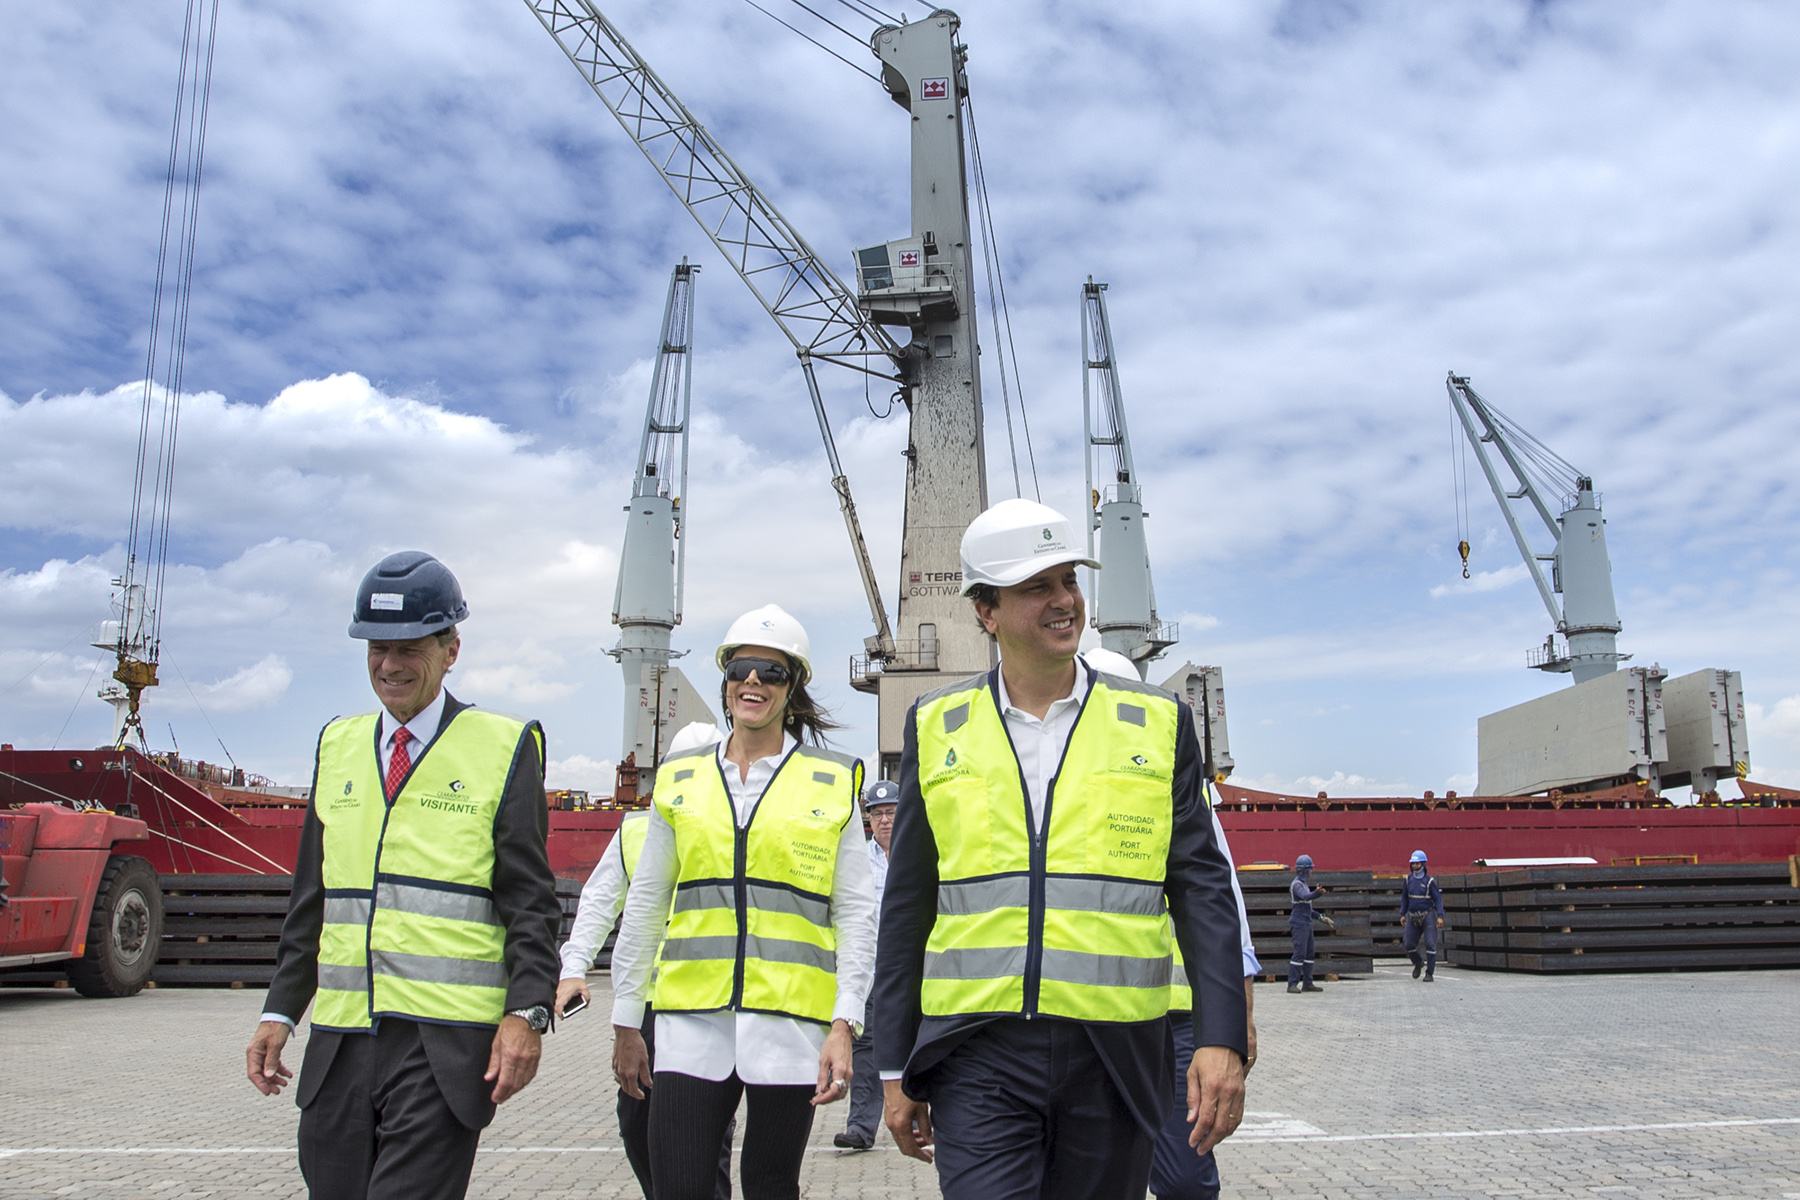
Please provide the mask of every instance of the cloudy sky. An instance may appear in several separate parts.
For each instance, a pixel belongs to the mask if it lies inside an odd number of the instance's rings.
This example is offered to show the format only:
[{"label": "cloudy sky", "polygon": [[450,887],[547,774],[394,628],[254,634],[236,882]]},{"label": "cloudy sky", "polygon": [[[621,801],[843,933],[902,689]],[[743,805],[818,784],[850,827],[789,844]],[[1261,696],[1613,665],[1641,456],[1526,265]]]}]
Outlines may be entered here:
[{"label": "cloudy sky", "polygon": [[[1044,499],[1074,511],[1082,497],[1078,296],[1088,274],[1107,283],[1149,522],[1160,608],[1185,634],[1169,659],[1223,664],[1241,782],[1351,794],[1473,786],[1477,717],[1567,684],[1522,665],[1549,626],[1486,491],[1470,491],[1474,580],[1460,579],[1444,373],[1452,369],[1596,481],[1605,501],[1625,650],[1674,673],[1724,666],[1744,672],[1756,778],[1800,786],[1800,490],[1795,194],[1800,194],[1800,9],[1772,3],[971,3],[960,10]],[[356,578],[382,552],[418,546],[453,564],[475,609],[453,685],[464,697],[545,720],[558,781],[595,786],[617,751],[619,694],[609,614],[625,502],[668,271],[684,254],[701,264],[687,621],[675,634],[702,689],[717,686],[709,651],[738,609],[775,600],[807,621],[846,748],[872,754],[873,703],[843,682],[868,623],[791,351],[527,9],[509,1],[222,0],[193,294],[163,645],[164,682],[147,707],[152,741],[302,783],[319,724],[369,705],[358,652],[342,635]],[[0,3],[0,731],[18,746],[91,746],[109,735],[99,655],[84,646],[122,560],[181,27],[180,5]],[[737,0],[623,0],[604,9],[823,255],[847,273],[850,249],[907,233],[907,120],[875,84]],[[877,421],[850,379],[826,376],[832,415],[890,603],[896,585],[904,415]],[[1011,494],[997,379],[987,373],[991,492]],[[868,54],[791,6],[781,11],[861,63]]]}]

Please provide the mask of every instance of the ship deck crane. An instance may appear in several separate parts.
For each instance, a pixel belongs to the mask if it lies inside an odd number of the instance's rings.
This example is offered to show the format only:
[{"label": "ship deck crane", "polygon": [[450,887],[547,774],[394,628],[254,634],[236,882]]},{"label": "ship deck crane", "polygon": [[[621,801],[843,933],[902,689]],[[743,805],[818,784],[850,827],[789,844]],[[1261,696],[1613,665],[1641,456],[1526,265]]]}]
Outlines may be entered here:
[{"label": "ship deck crane", "polygon": [[658,353],[652,377],[618,571],[612,619],[620,629],[620,644],[607,652],[621,664],[624,685],[622,762],[652,766],[661,760],[665,729],[699,719],[713,720],[710,711],[672,661],[683,653],[671,649],[672,630],[682,622],[686,540],[682,534],[686,511],[693,358],[694,291],[699,268],[685,259],[673,269],[662,319]]},{"label": "ship deck crane", "polygon": [[[987,492],[964,149],[967,49],[958,42],[959,17],[939,9],[921,21],[876,27],[869,40],[889,96],[911,114],[911,236],[856,251],[858,290],[848,288],[590,0],[524,0],[792,344],[801,365],[875,628],[850,670],[852,685],[879,697],[880,774],[897,772],[903,715],[915,698],[939,683],[989,668],[993,651],[960,599],[959,539],[969,522],[986,507]],[[910,418],[897,637],[889,622],[813,370],[816,361],[833,362],[897,384]],[[905,328],[910,338],[903,346],[884,327]]]},{"label": "ship deck crane", "polygon": [[[1108,285],[1094,282],[1090,276],[1082,291],[1083,403],[1086,438],[1086,476],[1091,505],[1088,524],[1088,552],[1103,564],[1091,586],[1094,608],[1091,620],[1105,647],[1133,661],[1142,677],[1150,664],[1179,640],[1178,626],[1158,620],[1144,525],[1141,485],[1136,474],[1105,295]],[[1096,487],[1097,459],[1101,481]]]},{"label": "ship deck crane", "polygon": [[[1520,553],[1552,621],[1553,631],[1542,648],[1528,654],[1528,667],[1571,674],[1576,685],[1610,673],[1631,656],[1617,653],[1616,638],[1622,627],[1616,607],[1601,506],[1592,481],[1479,396],[1466,378],[1451,373],[1445,381],[1451,404],[1498,503]],[[1535,551],[1524,527],[1535,513],[1554,543],[1548,552]],[[1516,483],[1511,489],[1503,483],[1496,456]],[[1548,498],[1553,494],[1561,502],[1555,517]],[[1520,501],[1530,506],[1521,521]],[[1556,646],[1557,635],[1564,637],[1564,647]],[[1543,563],[1552,565],[1547,577]]]},{"label": "ship deck crane", "polygon": [[116,656],[112,680],[98,695],[116,709],[112,743],[119,748],[135,738],[140,749],[148,750],[141,717],[142,692],[159,684],[162,604],[168,549],[185,355],[218,10],[218,4],[187,6],[168,156],[143,384],[125,567],[113,581],[112,618],[101,624],[91,645]]}]

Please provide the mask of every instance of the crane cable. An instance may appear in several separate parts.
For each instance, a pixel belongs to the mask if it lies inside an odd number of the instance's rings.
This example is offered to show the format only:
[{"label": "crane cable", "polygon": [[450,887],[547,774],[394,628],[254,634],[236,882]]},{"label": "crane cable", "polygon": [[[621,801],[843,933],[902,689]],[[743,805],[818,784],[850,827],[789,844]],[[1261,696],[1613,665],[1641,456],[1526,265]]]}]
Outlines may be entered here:
[{"label": "crane cable", "polygon": [[[180,401],[189,321],[199,202],[215,48],[218,0],[188,0],[169,150],[143,390],[124,583],[127,619],[133,585],[143,586],[145,599],[138,620],[149,620],[149,629],[142,630],[148,661],[154,663],[159,653],[162,591],[166,575],[174,464],[179,434]],[[162,360],[162,398],[154,467],[150,462],[149,449],[163,324],[165,291],[170,290],[168,344]],[[182,180],[179,226],[175,233],[175,263],[169,262],[177,177]],[[121,653],[134,639],[134,630],[121,625]],[[204,60],[198,57],[204,37]],[[140,575],[140,554],[145,561]]]},{"label": "crane cable", "polygon": [[1469,579],[1468,561],[1470,552],[1467,488],[1467,445],[1454,403],[1450,403],[1451,437],[1451,461],[1453,476],[1453,502],[1459,539],[1457,548],[1462,560],[1462,578]]},{"label": "crane cable", "polygon": [[[999,359],[1004,409],[1013,462],[1016,494],[1022,497],[1016,448],[1013,437],[1010,396],[1008,390],[1006,362],[1009,356],[1012,364],[1012,385],[1018,392],[1019,414],[1035,496],[1041,502],[1041,493],[1026,405],[1006,294],[1001,256],[997,242],[971,96],[965,96],[963,101],[969,127],[969,143],[972,161],[978,220],[989,277],[989,294],[997,343],[1005,342]],[[1004,321],[1004,337],[1000,330]]]},{"label": "crane cable", "polygon": [[[857,72],[879,83],[880,76],[857,64],[753,0],[744,0],[750,6]],[[798,0],[792,0],[796,4],[853,40],[866,45],[852,33]]]}]

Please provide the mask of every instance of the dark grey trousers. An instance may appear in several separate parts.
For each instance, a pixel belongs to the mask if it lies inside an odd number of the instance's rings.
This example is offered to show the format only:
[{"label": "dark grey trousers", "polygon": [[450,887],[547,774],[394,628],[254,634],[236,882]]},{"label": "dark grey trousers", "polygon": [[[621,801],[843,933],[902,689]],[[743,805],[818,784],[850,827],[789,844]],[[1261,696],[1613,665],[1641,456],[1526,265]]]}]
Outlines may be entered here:
[{"label": "dark grey trousers", "polygon": [[459,1122],[443,1097],[414,1022],[392,1018],[381,1020],[378,1033],[345,1037],[318,1092],[301,1113],[298,1132],[299,1162],[312,1200],[460,1200],[466,1193],[480,1134]]},{"label": "dark grey trousers", "polygon": [[873,1145],[884,1112],[884,1092],[873,1050],[873,1039],[870,1030],[873,1016],[872,1004],[866,1009],[863,1035],[854,1039],[850,1104],[844,1131]]},{"label": "dark grey trousers", "polygon": [[1083,1026],[1070,1021],[1001,1019],[982,1027],[927,1073],[939,1182],[944,1200],[1143,1200],[1151,1162],[1152,1140],[1132,1115]]}]

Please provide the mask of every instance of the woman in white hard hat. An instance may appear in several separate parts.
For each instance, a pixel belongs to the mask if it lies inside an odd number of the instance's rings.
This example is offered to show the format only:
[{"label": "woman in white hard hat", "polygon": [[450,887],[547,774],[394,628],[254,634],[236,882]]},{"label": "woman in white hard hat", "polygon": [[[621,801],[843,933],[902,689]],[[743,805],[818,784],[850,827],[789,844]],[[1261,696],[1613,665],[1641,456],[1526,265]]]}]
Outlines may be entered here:
[{"label": "woman in white hard hat", "polygon": [[[734,621],[717,653],[730,735],[724,742],[663,760],[648,827],[614,952],[614,1073],[628,1094],[655,1087],[648,1142],[658,1200],[706,1200],[713,1195],[715,1154],[742,1095],[749,1103],[740,1176],[746,1200],[793,1199],[815,1108],[848,1095],[854,1032],[862,1019],[875,956],[876,911],[858,801],[863,771],[860,760],[822,748],[823,733],[836,727],[806,692],[810,671],[808,635],[791,615],[771,604]],[[654,963],[656,1064],[651,1075],[639,1026]]]}]

